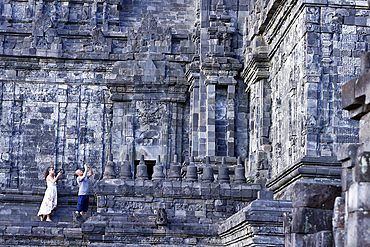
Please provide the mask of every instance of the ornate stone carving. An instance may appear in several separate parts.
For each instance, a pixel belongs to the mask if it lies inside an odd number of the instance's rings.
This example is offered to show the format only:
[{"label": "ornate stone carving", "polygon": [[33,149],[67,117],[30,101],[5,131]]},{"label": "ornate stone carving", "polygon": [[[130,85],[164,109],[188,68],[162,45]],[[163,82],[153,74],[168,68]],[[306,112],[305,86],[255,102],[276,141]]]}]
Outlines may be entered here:
[{"label": "ornate stone carving", "polygon": [[43,31],[41,32],[46,33],[52,26],[52,22],[50,18],[47,14],[42,14],[35,23],[35,29],[38,30]]},{"label": "ornate stone carving", "polygon": [[92,36],[92,42],[94,49],[94,51],[104,51],[104,47],[107,45],[106,40],[103,33],[101,29],[97,29],[93,31]]},{"label": "ornate stone carving", "polygon": [[137,112],[136,115],[138,118],[141,125],[155,125],[159,124],[160,120],[162,117],[166,107],[163,103],[156,102],[150,101],[140,101],[136,103],[137,108]]},{"label": "ornate stone carving", "polygon": [[160,226],[167,225],[167,214],[165,210],[166,209],[161,208],[157,210],[157,214],[156,219],[155,221],[157,226]]}]

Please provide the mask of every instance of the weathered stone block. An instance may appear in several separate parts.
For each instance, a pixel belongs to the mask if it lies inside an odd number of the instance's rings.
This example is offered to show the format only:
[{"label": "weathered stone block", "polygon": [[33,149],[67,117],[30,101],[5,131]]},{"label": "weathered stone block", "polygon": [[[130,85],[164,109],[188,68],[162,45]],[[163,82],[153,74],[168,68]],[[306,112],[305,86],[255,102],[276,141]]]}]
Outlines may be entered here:
[{"label": "weathered stone block", "polygon": [[319,209],[300,207],[302,208],[293,208],[292,217],[292,228],[291,226],[292,233],[310,234],[325,230],[332,230],[332,219],[333,211],[331,210]]},{"label": "weathered stone block", "polygon": [[358,212],[353,212],[349,214],[348,213],[347,224],[347,236],[345,246],[370,246],[370,233],[368,229],[369,229],[370,223],[370,216],[369,211],[362,211]]},{"label": "weathered stone block", "polygon": [[370,152],[361,152],[363,153],[359,154],[356,160],[356,164],[354,168],[352,169],[353,173],[353,181],[356,182],[370,182]]},{"label": "weathered stone block", "polygon": [[300,207],[305,207],[323,209],[333,209],[334,203],[335,198],[341,194],[341,188],[336,186],[316,183],[298,183],[293,186],[292,191],[292,195],[293,207],[297,208]]},{"label": "weathered stone block", "polygon": [[357,79],[352,79],[342,86],[342,108],[347,110],[351,110],[356,108],[362,105],[363,101],[361,100],[363,99],[355,98],[355,85],[357,81]]},{"label": "weathered stone block", "polygon": [[[369,125],[370,119],[370,113],[367,113],[366,115],[361,118],[360,122],[359,141],[361,143],[363,143],[363,147],[364,151],[370,152],[370,129]],[[370,105],[367,105],[368,111],[370,111]],[[369,93],[369,99],[370,97],[370,92]],[[369,90],[370,91],[370,87]]]},{"label": "weathered stone block", "polygon": [[351,167],[355,165],[355,163],[357,152],[358,147],[359,149],[360,144],[355,144],[347,143],[349,144],[344,144],[339,147],[338,150],[338,160],[342,161],[342,165],[343,163],[343,161],[350,159],[352,162],[347,165],[343,166],[346,167]]},{"label": "weathered stone block", "polygon": [[[341,179],[342,191],[348,191],[348,190],[353,182],[352,175],[352,169],[344,168],[342,168],[341,175]],[[348,162],[352,163],[352,161],[348,160],[350,161],[346,161],[344,162]]]},{"label": "weathered stone block", "polygon": [[348,212],[353,213],[351,212],[360,211],[370,211],[370,183],[364,182],[357,183],[357,182],[351,185],[348,192]]}]

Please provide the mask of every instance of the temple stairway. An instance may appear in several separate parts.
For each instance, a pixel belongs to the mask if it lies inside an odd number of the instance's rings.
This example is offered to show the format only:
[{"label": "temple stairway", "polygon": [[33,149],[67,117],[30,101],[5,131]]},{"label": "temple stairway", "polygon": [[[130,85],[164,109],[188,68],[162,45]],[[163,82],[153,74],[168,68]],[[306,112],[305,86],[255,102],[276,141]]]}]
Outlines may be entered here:
[{"label": "temple stairway", "polygon": [[[88,246],[88,242],[82,233],[81,227],[74,227],[72,213],[74,212],[77,202],[77,196],[75,192],[58,190],[58,204],[57,208],[51,215],[52,222],[41,221],[37,214],[43,198],[44,190],[33,190],[1,189],[0,192],[0,246]],[[90,196],[90,206],[89,211],[85,216],[90,217],[94,210],[94,198]]]}]

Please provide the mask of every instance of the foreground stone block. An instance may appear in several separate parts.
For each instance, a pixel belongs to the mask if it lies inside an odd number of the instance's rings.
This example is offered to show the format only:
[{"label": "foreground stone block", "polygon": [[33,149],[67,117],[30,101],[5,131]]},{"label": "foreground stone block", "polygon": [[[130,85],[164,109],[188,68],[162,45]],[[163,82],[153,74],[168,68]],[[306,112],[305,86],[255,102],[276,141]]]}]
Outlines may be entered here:
[{"label": "foreground stone block", "polygon": [[345,246],[357,247],[364,246],[370,246],[370,233],[369,229],[370,225],[370,212],[368,211],[362,211],[360,212],[355,212],[351,213],[348,215],[347,224],[347,236]]},{"label": "foreground stone block", "polygon": [[362,183],[353,183],[350,188],[348,192],[348,201],[347,203],[348,207],[347,209],[349,213],[352,213],[358,211],[370,211],[370,183],[366,183],[360,182]]},{"label": "foreground stone block", "polygon": [[244,208],[242,210],[226,220],[218,229],[218,234],[221,238],[222,242],[225,246],[237,247],[238,246],[284,246],[284,239],[283,216],[286,213],[290,213],[292,205],[290,201],[277,200],[273,200],[273,193],[270,191],[258,191],[258,199],[254,201]]},{"label": "foreground stone block", "polygon": [[293,233],[310,234],[325,230],[332,230],[332,217],[333,213],[332,210],[319,209],[309,208],[294,208],[292,213],[293,215],[292,220],[292,224],[291,228]]},{"label": "foreground stone block", "polygon": [[322,209],[333,209],[334,203],[336,197],[340,196],[341,192],[341,188],[337,186],[329,185],[314,183],[296,183],[293,187],[292,199],[293,205],[296,208],[302,207]]}]

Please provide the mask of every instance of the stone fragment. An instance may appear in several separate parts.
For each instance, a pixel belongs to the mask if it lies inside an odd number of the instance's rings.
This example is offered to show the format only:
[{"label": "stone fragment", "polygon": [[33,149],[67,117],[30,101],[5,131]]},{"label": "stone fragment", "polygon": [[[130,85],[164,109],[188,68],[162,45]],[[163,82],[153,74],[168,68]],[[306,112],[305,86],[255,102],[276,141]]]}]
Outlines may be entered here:
[{"label": "stone fragment", "polygon": [[352,175],[353,177],[353,181],[356,182],[370,182],[370,152],[363,152],[357,156],[356,163],[355,167],[352,169],[353,173]]},{"label": "stone fragment", "polygon": [[344,198],[340,197],[336,197],[333,213],[333,240],[336,246],[340,247],[344,247],[344,242],[345,233],[344,229],[345,219],[345,202]]},{"label": "stone fragment", "polygon": [[369,211],[360,211],[358,212],[354,212],[350,214],[348,214],[347,223],[347,236],[345,246],[370,246],[370,233],[369,229],[370,223],[370,215]]},{"label": "stone fragment", "polygon": [[156,219],[155,221],[157,226],[162,226],[167,225],[168,222],[166,210],[162,208],[160,208],[157,210],[157,214]]}]

